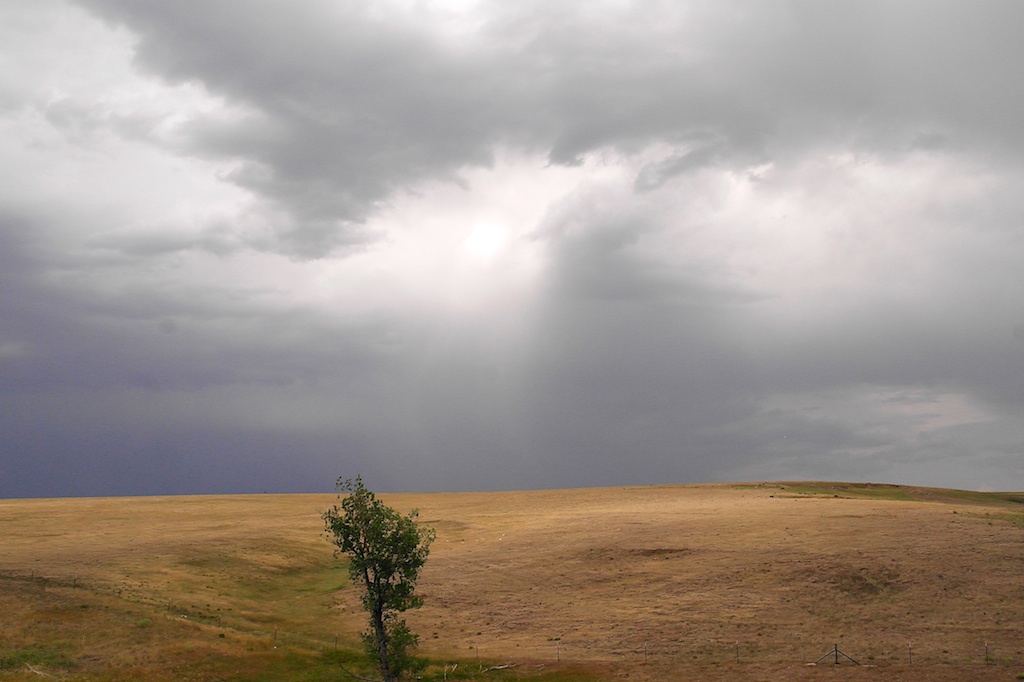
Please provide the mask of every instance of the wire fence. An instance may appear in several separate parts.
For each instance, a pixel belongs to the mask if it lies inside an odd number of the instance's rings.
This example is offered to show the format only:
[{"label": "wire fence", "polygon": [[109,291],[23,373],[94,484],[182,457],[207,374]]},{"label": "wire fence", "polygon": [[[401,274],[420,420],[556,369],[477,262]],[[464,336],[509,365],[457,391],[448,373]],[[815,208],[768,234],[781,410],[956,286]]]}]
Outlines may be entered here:
[{"label": "wire fence", "polygon": [[[952,645],[948,647],[919,646],[906,642],[863,644],[853,647],[836,642],[826,643],[787,644],[783,647],[766,643],[742,641],[725,642],[721,641],[672,645],[642,641],[631,647],[603,650],[598,643],[554,638],[526,647],[490,641],[473,642],[464,649],[466,655],[430,655],[440,663],[446,660],[451,664],[458,661],[484,668],[493,667],[495,661],[529,661],[533,663],[582,664],[597,662],[646,664],[798,664],[824,666],[859,666],[863,667],[900,665],[925,667],[936,665],[1024,665],[1024,636],[1018,641],[979,641],[971,645]],[[275,629],[250,633],[278,644],[313,649],[352,647],[355,643],[339,635],[325,638]]]}]

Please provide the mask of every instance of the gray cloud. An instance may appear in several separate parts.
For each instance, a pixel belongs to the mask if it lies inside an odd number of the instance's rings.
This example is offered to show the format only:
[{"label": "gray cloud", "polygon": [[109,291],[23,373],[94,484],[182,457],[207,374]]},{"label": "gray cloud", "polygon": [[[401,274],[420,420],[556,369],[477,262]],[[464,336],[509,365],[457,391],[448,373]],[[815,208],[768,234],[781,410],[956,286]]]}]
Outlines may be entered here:
[{"label": "gray cloud", "polygon": [[283,206],[290,216],[273,247],[308,258],[367,238],[357,228],[398,190],[438,176],[456,181],[463,167],[491,165],[496,144],[519,144],[546,151],[553,163],[574,164],[585,154],[608,147],[630,150],[661,139],[688,149],[643,182],[730,158],[769,160],[832,140],[877,150],[908,149],[938,142],[998,155],[1021,144],[1018,122],[1024,108],[1013,67],[1024,55],[1012,27],[1019,24],[1021,10],[1013,4],[992,2],[968,9],[952,3],[841,3],[795,2],[769,7],[740,3],[716,10],[692,5],[673,10],[649,2],[601,11],[524,4],[513,10],[481,4],[471,16],[481,24],[474,34],[456,40],[435,28],[440,10],[418,16],[322,2],[260,3],[243,9],[230,2],[156,3],[86,0],[81,3],[130,28],[139,38],[136,61],[144,69],[172,82],[196,81],[245,110],[239,121],[198,118],[183,130],[181,144],[196,153],[234,160],[237,167],[225,178]]},{"label": "gray cloud", "polygon": [[[859,478],[980,487],[1023,487],[1024,346],[1019,298],[1024,209],[1020,199],[1022,102],[1015,69],[1022,55],[1019,3],[713,3],[568,6],[558,3],[399,4],[156,2],[43,2],[5,11],[0,29],[37,78],[11,68],[0,74],[0,158],[10,171],[0,194],[0,495],[324,489],[339,472],[362,472],[385,488],[451,489],[597,485],[748,478]],[[466,234],[492,222],[503,237],[467,256]]]}]

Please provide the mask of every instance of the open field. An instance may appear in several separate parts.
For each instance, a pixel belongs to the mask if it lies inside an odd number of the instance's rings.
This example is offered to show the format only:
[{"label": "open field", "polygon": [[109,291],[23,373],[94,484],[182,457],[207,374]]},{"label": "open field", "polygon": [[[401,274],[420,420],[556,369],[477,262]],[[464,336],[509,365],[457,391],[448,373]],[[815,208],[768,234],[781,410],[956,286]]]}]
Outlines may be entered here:
[{"label": "open field", "polygon": [[[407,618],[422,638],[420,651],[436,662],[427,679],[444,679],[444,663],[460,665],[447,679],[630,680],[720,679],[725,680],[1012,680],[1024,669],[1024,496],[850,484],[774,483],[461,494],[383,495],[385,500],[403,511],[417,506],[438,537],[419,586],[427,605]],[[45,675],[82,680],[346,680],[337,663],[359,669],[351,653],[364,620],[354,591],[323,537],[319,513],[334,502],[334,495],[256,495],[238,496],[39,500],[0,500],[0,680],[38,680]],[[861,663],[809,665],[836,645]],[[480,667],[506,663],[517,667],[478,674]]]}]

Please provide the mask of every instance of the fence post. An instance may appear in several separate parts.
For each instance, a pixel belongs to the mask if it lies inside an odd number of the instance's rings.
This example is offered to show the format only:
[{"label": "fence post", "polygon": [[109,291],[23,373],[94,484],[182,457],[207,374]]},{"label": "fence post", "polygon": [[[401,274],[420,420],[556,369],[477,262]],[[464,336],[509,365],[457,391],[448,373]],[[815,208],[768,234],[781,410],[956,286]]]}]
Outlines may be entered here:
[{"label": "fence post", "polygon": [[845,653],[838,649],[838,643],[835,643],[833,649],[824,655],[814,663],[817,664],[834,655],[835,659],[835,665],[840,665],[839,656],[841,655],[856,665],[860,665],[860,663]]}]

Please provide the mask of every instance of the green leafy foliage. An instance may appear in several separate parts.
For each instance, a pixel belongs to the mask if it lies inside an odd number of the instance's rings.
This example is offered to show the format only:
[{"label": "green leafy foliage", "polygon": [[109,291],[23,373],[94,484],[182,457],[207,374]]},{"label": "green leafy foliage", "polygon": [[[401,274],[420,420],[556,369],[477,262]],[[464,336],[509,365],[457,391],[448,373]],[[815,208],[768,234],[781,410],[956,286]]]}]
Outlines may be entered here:
[{"label": "green leafy foliage", "polygon": [[362,636],[369,654],[376,658],[380,672],[385,682],[391,682],[422,668],[422,662],[410,654],[418,640],[398,614],[422,605],[422,599],[415,594],[415,584],[436,534],[432,529],[420,526],[415,522],[418,514],[415,510],[404,516],[378,499],[358,478],[337,481],[338,489],[346,494],[341,501],[323,514],[328,540],[337,547],[336,555],[348,557],[351,580],[363,586],[362,605],[369,615],[370,629]]}]

